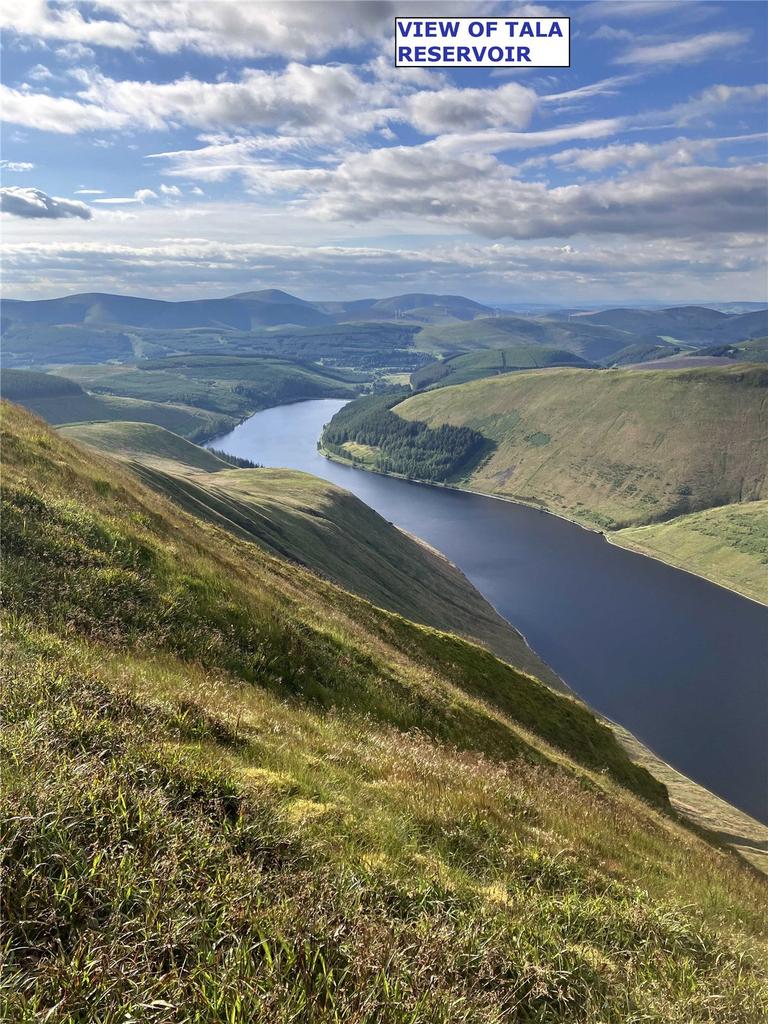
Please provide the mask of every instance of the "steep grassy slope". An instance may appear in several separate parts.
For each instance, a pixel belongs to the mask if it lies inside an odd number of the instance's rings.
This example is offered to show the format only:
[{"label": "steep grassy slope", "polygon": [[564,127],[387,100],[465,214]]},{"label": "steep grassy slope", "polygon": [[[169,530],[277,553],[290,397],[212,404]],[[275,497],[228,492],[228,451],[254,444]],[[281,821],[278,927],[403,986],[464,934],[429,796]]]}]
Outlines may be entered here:
[{"label": "steep grassy slope", "polygon": [[487,645],[498,657],[562,690],[562,681],[528,646],[520,634],[504,621],[455,567],[437,553],[404,534],[347,491],[305,473],[275,469],[236,470],[206,450],[160,428],[145,424],[91,424],[61,429],[64,435],[142,464],[142,477],[190,512],[245,539],[255,541],[271,553],[296,561],[380,606],[427,625],[468,636]]},{"label": "steep grassy slope", "polygon": [[768,604],[768,501],[763,500],[713,508],[675,518],[667,522],[625,529],[610,535],[614,542],[651,555],[724,584],[756,600]]},{"label": "steep grassy slope", "polygon": [[755,367],[729,367],[674,371],[585,371],[564,369],[513,374],[418,394],[396,407],[396,413],[406,420],[424,422],[434,429],[446,424],[478,430],[496,444],[495,452],[465,481],[473,488],[540,503],[553,510],[585,522],[611,528],[651,522],[713,506],[765,497],[768,492],[766,446],[768,434],[768,372]]},{"label": "steep grassy slope", "polygon": [[620,780],[653,798],[660,795],[647,776],[629,764],[610,733],[579,705],[518,674],[470,644],[388,614],[179,510],[114,462],[80,450],[16,409],[4,411],[5,512],[3,517],[7,613],[11,618],[6,647],[3,911],[6,1019],[64,1021],[356,1022],[500,1024],[510,1020],[596,1024],[607,1021],[752,1024],[766,1013],[764,884],[737,862],[622,788]]},{"label": "steep grassy slope", "polygon": [[565,350],[535,345],[519,345],[514,347],[481,350],[451,357],[428,365],[411,374],[411,386],[415,389],[437,386],[453,385],[517,370],[571,365],[585,367],[590,365],[579,356]]}]

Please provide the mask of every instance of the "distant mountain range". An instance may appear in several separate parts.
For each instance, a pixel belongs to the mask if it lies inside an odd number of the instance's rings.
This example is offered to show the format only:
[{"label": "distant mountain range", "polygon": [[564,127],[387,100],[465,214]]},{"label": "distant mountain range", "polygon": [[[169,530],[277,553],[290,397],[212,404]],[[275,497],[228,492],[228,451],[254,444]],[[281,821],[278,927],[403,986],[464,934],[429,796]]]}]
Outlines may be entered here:
[{"label": "distant mountain range", "polygon": [[82,293],[55,299],[26,301],[9,299],[3,302],[3,318],[10,322],[57,325],[124,326],[161,329],[207,328],[249,331],[258,328],[284,325],[315,326],[354,321],[403,320],[420,323],[444,320],[469,320],[494,312],[490,308],[460,296],[420,294],[401,295],[383,299],[367,299],[344,302],[310,302],[276,289],[242,293],[219,299],[182,300],[177,302],[103,293]]},{"label": "distant mountain range", "polygon": [[[412,368],[429,355],[443,359],[480,349],[503,349],[523,345],[543,346],[569,352],[593,364],[610,365],[717,346],[727,346],[768,336],[768,308],[737,311],[751,303],[731,303],[729,312],[705,306],[693,305],[658,309],[618,307],[589,312],[563,310],[544,314],[512,315],[460,296],[419,293],[346,301],[308,301],[278,289],[243,292],[225,298],[173,301],[100,293],[85,293],[45,300],[5,300],[1,306],[6,364],[17,366],[133,360],[189,352],[229,352],[241,355],[266,354],[289,358],[336,360],[342,365]],[[366,355],[355,356],[355,350],[362,346]]]}]

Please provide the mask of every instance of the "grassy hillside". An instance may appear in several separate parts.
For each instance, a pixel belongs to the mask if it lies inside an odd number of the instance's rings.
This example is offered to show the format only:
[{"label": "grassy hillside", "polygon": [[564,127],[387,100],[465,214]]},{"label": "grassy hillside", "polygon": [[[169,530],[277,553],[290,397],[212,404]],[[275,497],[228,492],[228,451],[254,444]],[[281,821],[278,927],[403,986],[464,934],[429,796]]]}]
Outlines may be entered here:
[{"label": "grassy hillside", "polygon": [[356,383],[333,371],[326,372],[319,366],[303,365],[267,358],[244,358],[228,356],[186,356],[152,360],[121,366],[90,365],[62,367],[58,372],[80,383],[91,391],[150,401],[184,404],[239,418],[269,406],[297,400],[333,397],[352,397],[359,390]]},{"label": "grassy hillside", "polygon": [[457,568],[436,552],[404,534],[347,491],[305,473],[275,469],[235,470],[216,456],[159,427],[118,422],[61,428],[65,436],[141,463],[153,471],[142,473],[144,480],[173,498],[182,508],[247,540],[254,540],[271,553],[295,561],[380,606],[427,625],[468,636],[487,645],[497,656],[563,690],[562,681],[528,646],[522,637],[487,603]]},{"label": "grassy hillside", "polygon": [[179,404],[137,400],[130,398],[90,394],[72,380],[36,371],[12,369],[4,369],[0,378],[0,392],[3,397],[17,402],[53,425],[99,421],[131,421],[158,425],[188,438],[203,439],[223,433],[236,425],[237,419],[209,411]]},{"label": "grassy hillside", "polygon": [[731,587],[758,601],[768,604],[768,501],[763,500],[713,508],[675,518],[667,522],[625,529],[613,534],[611,539],[624,546],[647,553]]},{"label": "grassy hillside", "polygon": [[434,430],[444,425],[471,428],[495,443],[495,451],[465,480],[469,487],[538,503],[583,522],[611,529],[655,521],[718,505],[762,498],[768,494],[766,401],[768,373],[756,367],[729,366],[675,371],[587,371],[563,369],[513,374],[418,394],[396,407],[396,413],[405,420],[422,422]]},{"label": "grassy hillside", "polygon": [[22,402],[26,399],[43,398],[59,398],[63,396],[83,396],[83,390],[80,385],[73,380],[36,371],[9,369],[3,367],[0,371],[0,394],[9,401]]},{"label": "grassy hillside", "polygon": [[696,355],[718,357],[727,357],[742,362],[768,362],[768,337],[762,337],[739,342],[732,344],[726,344],[710,346],[697,350]]},{"label": "grassy hillside", "polygon": [[418,349],[438,355],[451,355],[472,350],[494,348],[503,349],[515,346],[536,345],[566,350],[591,362],[609,362],[612,355],[638,339],[630,333],[611,326],[596,325],[582,318],[564,319],[539,319],[505,315],[493,317],[483,317],[464,323],[449,323],[425,327],[416,335],[415,344]]},{"label": "grassy hillside", "polygon": [[232,468],[229,464],[207,449],[194,444],[162,427],[147,423],[117,421],[113,422],[87,423],[59,427],[59,433],[71,440],[91,445],[111,455],[135,458],[171,470],[181,468],[190,471],[216,472]]},{"label": "grassy hillside", "polygon": [[428,365],[411,374],[411,386],[415,389],[437,386],[453,385],[517,370],[571,365],[584,367],[589,365],[585,360],[568,351],[535,345],[520,345],[508,348],[480,350],[451,357]]},{"label": "grassy hillside", "polygon": [[6,955],[3,1015],[11,1020],[293,1021],[498,1024],[513,1019],[547,1022],[755,1022],[768,1010],[764,958],[767,932],[765,882],[629,790],[659,800],[660,792],[586,709],[497,661],[476,646],[377,609],[309,573],[188,515],[116,463],[79,449],[18,409],[4,410],[6,611],[3,826],[8,856],[2,889]]}]

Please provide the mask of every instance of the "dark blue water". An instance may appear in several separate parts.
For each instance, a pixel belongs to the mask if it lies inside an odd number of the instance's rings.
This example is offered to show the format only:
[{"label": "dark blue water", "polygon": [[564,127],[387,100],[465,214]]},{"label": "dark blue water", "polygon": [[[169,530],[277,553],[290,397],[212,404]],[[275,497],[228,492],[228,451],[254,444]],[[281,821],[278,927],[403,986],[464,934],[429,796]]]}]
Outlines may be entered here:
[{"label": "dark blue water", "polygon": [[599,535],[533,509],[477,495],[421,485],[368,473],[325,460],[315,448],[323,426],[345,402],[322,400],[277,407],[257,414],[212,445],[270,466],[301,469],[345,487],[391,521],[422,538],[447,555],[578,694],[592,706],[629,729],[675,767],[761,820],[768,822],[768,609],[703,580],[611,545]]}]

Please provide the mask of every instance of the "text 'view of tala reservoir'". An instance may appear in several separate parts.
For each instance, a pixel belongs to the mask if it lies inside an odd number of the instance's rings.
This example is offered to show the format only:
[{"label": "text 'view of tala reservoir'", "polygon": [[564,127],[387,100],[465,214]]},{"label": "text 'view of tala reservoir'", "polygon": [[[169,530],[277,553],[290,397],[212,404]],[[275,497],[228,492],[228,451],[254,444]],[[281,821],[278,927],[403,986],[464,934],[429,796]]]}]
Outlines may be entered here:
[{"label": "text 'view of tala reservoir'", "polygon": [[768,746],[765,741],[766,661],[768,654],[768,612],[763,606],[689,573],[608,543],[601,535],[529,507],[476,494],[418,484],[349,467],[323,457],[316,448],[324,426],[346,402],[330,399],[285,405],[259,412],[210,445],[270,467],[290,467],[322,477],[352,492],[387,519],[437,548],[458,566],[505,618],[521,631],[535,650],[579,696],[605,715],[626,727],[675,767],[763,821],[768,819]]}]

